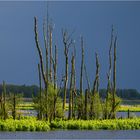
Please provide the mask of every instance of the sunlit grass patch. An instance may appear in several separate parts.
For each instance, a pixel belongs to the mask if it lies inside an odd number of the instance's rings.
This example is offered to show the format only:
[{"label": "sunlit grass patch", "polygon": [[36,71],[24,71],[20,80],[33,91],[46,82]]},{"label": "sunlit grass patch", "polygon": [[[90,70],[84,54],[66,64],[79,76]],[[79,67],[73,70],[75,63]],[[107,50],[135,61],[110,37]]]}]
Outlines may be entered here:
[{"label": "sunlit grass patch", "polygon": [[134,112],[140,112],[140,105],[134,105],[136,106],[132,105],[121,105],[118,111],[123,112],[127,112],[129,108],[129,111]]},{"label": "sunlit grass patch", "polygon": [[6,120],[0,120],[0,130],[3,131],[46,131],[50,130],[49,122],[45,121],[40,121],[35,119],[37,118],[34,117],[24,117],[19,120],[8,119]]},{"label": "sunlit grass patch", "polygon": [[121,130],[136,129],[140,129],[140,118],[136,118],[134,119],[118,119],[110,120],[112,119],[106,120],[72,120],[62,121],[64,120],[58,121],[59,122],[53,121],[51,124],[51,128],[62,129],[70,129],[85,130],[83,129],[88,130],[96,130],[101,129],[105,130],[103,129],[112,130]]}]

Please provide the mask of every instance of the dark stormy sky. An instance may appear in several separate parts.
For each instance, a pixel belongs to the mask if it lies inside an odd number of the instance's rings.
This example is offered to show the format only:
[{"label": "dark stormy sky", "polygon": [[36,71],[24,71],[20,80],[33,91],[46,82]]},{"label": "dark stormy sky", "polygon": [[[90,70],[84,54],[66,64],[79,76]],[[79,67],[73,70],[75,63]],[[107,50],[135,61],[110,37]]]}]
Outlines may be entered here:
[{"label": "dark stormy sky", "polygon": [[[105,88],[107,84],[107,80],[106,73],[108,69],[108,52],[110,39],[111,25],[113,24],[115,29],[115,33],[118,37],[117,48],[117,88],[135,88],[140,91],[140,22],[140,1],[134,2],[131,1],[127,2],[120,2],[122,1],[114,2],[105,2],[97,2],[93,1],[87,2],[86,1],[80,2],[76,2],[72,1],[68,2],[65,1],[61,2],[59,1],[55,2],[51,1],[53,2],[49,2],[49,13],[51,20],[54,24],[53,41],[53,45],[57,44],[59,53],[58,58],[59,63],[58,66],[58,81],[59,81],[61,73],[64,72],[64,57],[62,39],[61,29],[66,28],[70,34],[73,30],[75,31],[72,37],[75,41],[76,49],[77,53],[76,58],[77,87],[79,87],[80,63],[81,54],[80,45],[80,38],[81,34],[84,38],[85,50],[85,61],[91,84],[92,85],[93,80],[95,76],[95,51],[99,53],[100,69],[100,88]],[[43,49],[42,31],[42,27],[43,19],[47,14],[47,3],[42,1],[36,2],[27,2],[29,1],[20,2],[0,2],[0,84],[4,79],[7,83],[16,84],[25,84],[27,85],[38,84],[38,78],[37,65],[39,61],[37,51],[35,45],[33,26],[34,26],[34,16],[38,17],[39,34],[39,38],[42,49]],[[84,87],[86,88],[86,83],[84,79]],[[70,54],[71,57],[71,51]]]}]

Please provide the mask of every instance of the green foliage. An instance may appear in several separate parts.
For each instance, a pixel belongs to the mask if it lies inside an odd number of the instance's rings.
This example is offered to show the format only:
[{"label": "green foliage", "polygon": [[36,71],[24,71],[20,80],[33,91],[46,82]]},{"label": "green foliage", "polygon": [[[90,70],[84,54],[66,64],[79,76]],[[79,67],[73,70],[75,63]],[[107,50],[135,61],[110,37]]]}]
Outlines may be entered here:
[{"label": "green foliage", "polygon": [[136,118],[134,119],[114,119],[110,120],[112,119],[106,120],[70,120],[64,121],[62,120],[58,121],[54,121],[52,122],[50,127],[53,129],[55,128],[56,129],[69,129],[84,130],[82,129],[91,130],[105,129],[110,130],[121,130],[136,129],[140,129],[140,118]]},{"label": "green foliage", "polygon": [[[52,117],[54,112],[53,111],[57,112],[56,113],[56,117],[60,117],[59,118],[63,117],[64,113],[62,108],[63,106],[62,100],[57,94],[59,89],[54,89],[54,86],[53,85],[49,85],[48,90],[48,105],[47,103],[48,107],[48,111],[47,111],[50,116],[51,117]],[[56,108],[54,110],[54,103],[56,100],[56,106],[55,104]]]},{"label": "green foliage", "polygon": [[101,100],[99,94],[100,93],[95,92],[93,96],[92,94],[90,97],[90,104],[91,102],[90,107],[90,113],[89,116],[90,114],[90,119],[98,119],[102,117],[102,111]]},{"label": "green foliage", "polygon": [[[2,119],[8,118],[8,103],[5,103],[5,105],[3,104],[3,102],[0,103],[2,105],[0,105],[0,117]],[[4,108],[5,108],[5,111],[4,111]],[[6,112],[4,113],[4,112]],[[5,117],[4,116],[5,116]]]},{"label": "green foliage", "polygon": [[[50,84],[49,83],[48,90],[48,94],[47,96],[45,91],[42,91],[41,98],[39,94],[38,96],[33,98],[34,106],[38,113],[41,112],[43,117],[45,117],[45,116],[47,112],[48,118],[51,118],[52,120],[53,116],[55,110],[55,116],[61,118],[59,117],[63,117],[64,113],[63,114],[62,104],[62,100],[59,96],[58,98],[57,92],[58,94],[58,89],[54,89],[54,86]],[[55,104],[55,109],[54,106],[54,102]]]},{"label": "green foliage", "polygon": [[50,123],[47,121],[40,121],[38,120],[34,117],[21,117],[21,119],[19,120],[14,120],[10,118],[11,119],[4,120],[0,120],[0,131],[47,131],[51,129],[63,129],[88,130],[96,130],[100,129],[109,130],[127,130],[140,129],[140,118],[128,119],[117,119],[99,120],[68,120],[66,121],[61,119],[59,120],[53,121]]},{"label": "green foliage", "polygon": [[92,102],[93,100],[93,109],[92,112],[93,110],[92,114],[93,112],[93,117],[94,119],[98,119],[102,117],[102,110],[100,97],[98,93],[96,92],[93,97],[91,97]]},{"label": "green foliage", "polygon": [[19,105],[22,101],[22,96],[24,95],[20,94],[10,93],[8,97],[8,101],[9,107],[8,106],[9,110],[13,113],[12,114],[14,120],[17,116],[17,109]]},{"label": "green foliage", "polygon": [[[106,99],[105,100],[103,104],[102,102],[103,114],[103,118],[106,119],[111,118],[112,112],[113,97],[113,94],[111,93],[107,93]],[[121,100],[116,94],[115,96],[115,113],[119,110],[121,102]]]},{"label": "green foliage", "polygon": [[7,97],[6,89],[6,85],[4,81],[3,82],[3,87],[2,85],[3,89],[2,94],[0,98],[0,118],[5,119],[3,120],[7,119],[8,115],[8,110],[7,99],[6,95]]},{"label": "green foliage", "polygon": [[5,120],[0,120],[0,131],[46,131],[50,130],[49,123],[50,122],[40,121],[37,120],[33,117],[26,117],[28,118],[23,118],[20,120],[18,120],[8,119],[4,121]]},{"label": "green foliage", "polygon": [[84,119],[84,100],[85,102],[84,98],[83,93],[82,95],[78,95],[75,99],[75,108],[74,108],[76,112],[76,116],[78,116],[78,119]]}]

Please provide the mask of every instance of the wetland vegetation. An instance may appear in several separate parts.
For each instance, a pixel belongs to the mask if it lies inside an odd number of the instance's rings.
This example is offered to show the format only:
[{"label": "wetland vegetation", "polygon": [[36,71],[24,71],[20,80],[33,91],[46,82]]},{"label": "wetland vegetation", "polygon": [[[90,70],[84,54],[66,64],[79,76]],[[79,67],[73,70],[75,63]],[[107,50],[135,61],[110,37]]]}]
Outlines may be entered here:
[{"label": "wetland vegetation", "polygon": [[140,120],[139,118],[127,119],[120,119],[96,120],[61,120],[63,119],[53,121],[51,122],[44,120],[37,120],[37,118],[35,117],[21,117],[20,120],[14,120],[11,118],[9,118],[5,120],[0,120],[0,130],[3,131],[40,131],[59,130],[63,129],[64,130],[101,130],[99,129],[106,130],[133,130],[140,129]]},{"label": "wetland vegetation", "polygon": [[[106,89],[101,92],[100,87],[100,62],[101,56],[99,56],[98,52],[92,52],[95,53],[95,74],[92,80],[91,84],[89,80],[89,75],[87,71],[88,68],[85,61],[85,56],[86,50],[84,38],[85,37],[81,36],[80,41],[80,49],[81,47],[80,58],[81,62],[78,67],[79,73],[79,80],[76,71],[76,53],[77,55],[76,47],[77,47],[73,38],[73,32],[71,33],[66,29],[62,29],[62,43],[64,54],[64,60],[62,60],[64,64],[64,72],[62,72],[61,79],[58,80],[58,60],[59,56],[58,51],[59,47],[54,43],[53,36],[53,25],[48,17],[43,22],[43,41],[45,42],[40,42],[40,32],[38,27],[39,23],[38,22],[37,17],[34,17],[34,27],[35,47],[39,56],[37,68],[38,68],[39,90],[35,86],[31,87],[37,91],[37,95],[32,94],[32,101],[34,102],[26,103],[23,100],[23,95],[15,92],[9,92],[5,82],[3,80],[2,89],[2,93],[0,97],[0,131],[45,131],[59,129],[64,129],[93,130],[104,129],[117,130],[140,129],[140,117],[131,117],[130,112],[140,112],[140,106],[127,106],[121,105],[123,101],[118,95],[117,93],[117,87],[116,83],[117,79],[116,73],[117,63],[117,36],[114,27],[111,28],[110,43],[108,49],[108,67],[106,79]],[[37,112],[37,116],[23,116],[20,111],[22,110],[34,110]],[[116,113],[120,111],[128,111],[128,118],[116,118]],[[79,85],[80,86],[76,87],[76,82],[79,81]],[[131,93],[138,93],[131,89]],[[24,86],[25,90],[27,88],[31,92],[32,90]],[[118,90],[121,94],[123,91],[122,90]],[[86,88],[82,87],[86,84]],[[130,91],[126,91],[130,94]],[[40,45],[44,44],[43,47]],[[67,112],[67,115],[64,114]],[[122,98],[124,95],[122,94]]]}]

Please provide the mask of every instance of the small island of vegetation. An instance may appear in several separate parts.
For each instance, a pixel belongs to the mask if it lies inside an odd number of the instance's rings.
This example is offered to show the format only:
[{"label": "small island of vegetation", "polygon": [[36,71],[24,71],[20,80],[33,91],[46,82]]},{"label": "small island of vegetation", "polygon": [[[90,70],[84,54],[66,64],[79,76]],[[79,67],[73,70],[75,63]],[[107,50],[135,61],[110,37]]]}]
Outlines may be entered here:
[{"label": "small island of vegetation", "polygon": [[[58,54],[58,49],[57,45],[53,45],[53,27],[51,23],[47,19],[47,24],[44,19],[43,28],[44,45],[45,53],[45,57],[43,57],[42,49],[39,41],[38,24],[36,16],[34,19],[34,24],[35,42],[39,57],[38,69],[39,81],[39,89],[35,86],[32,87],[33,91],[32,97],[33,103],[25,104],[22,100],[23,96],[15,92],[10,92],[6,86],[5,82],[3,82],[2,89],[2,93],[0,97],[0,131],[45,131],[57,129],[76,129],[83,130],[81,129],[92,130],[102,129],[119,130],[136,129],[140,129],[140,118],[130,116],[130,111],[140,111],[140,107],[125,106],[121,106],[122,99],[117,95],[116,82],[117,41],[117,36],[114,35],[114,29],[112,25],[111,37],[108,55],[109,64],[107,74],[107,88],[104,90],[99,90],[100,80],[100,64],[99,57],[97,52],[95,53],[96,67],[96,72],[92,82],[92,87],[89,81],[89,77],[84,57],[85,50],[84,39],[85,38],[81,37],[81,63],[79,67],[80,78],[79,81],[80,81],[79,90],[76,86],[76,81],[77,81],[75,64],[76,60],[76,48],[74,40],[72,38],[72,34],[65,29],[62,30],[62,40],[64,48],[64,58],[65,73],[62,73],[61,80],[58,81],[57,76]],[[19,110],[32,110],[32,109],[36,110],[38,116],[23,116]],[[115,114],[119,111],[128,111],[128,118],[117,118]],[[87,88],[84,91],[83,84],[87,84]],[[37,90],[37,95],[33,94]],[[85,81],[84,82],[83,77],[85,77]],[[122,94],[121,90],[117,90],[121,92]],[[123,93],[121,96],[123,97]]]}]

